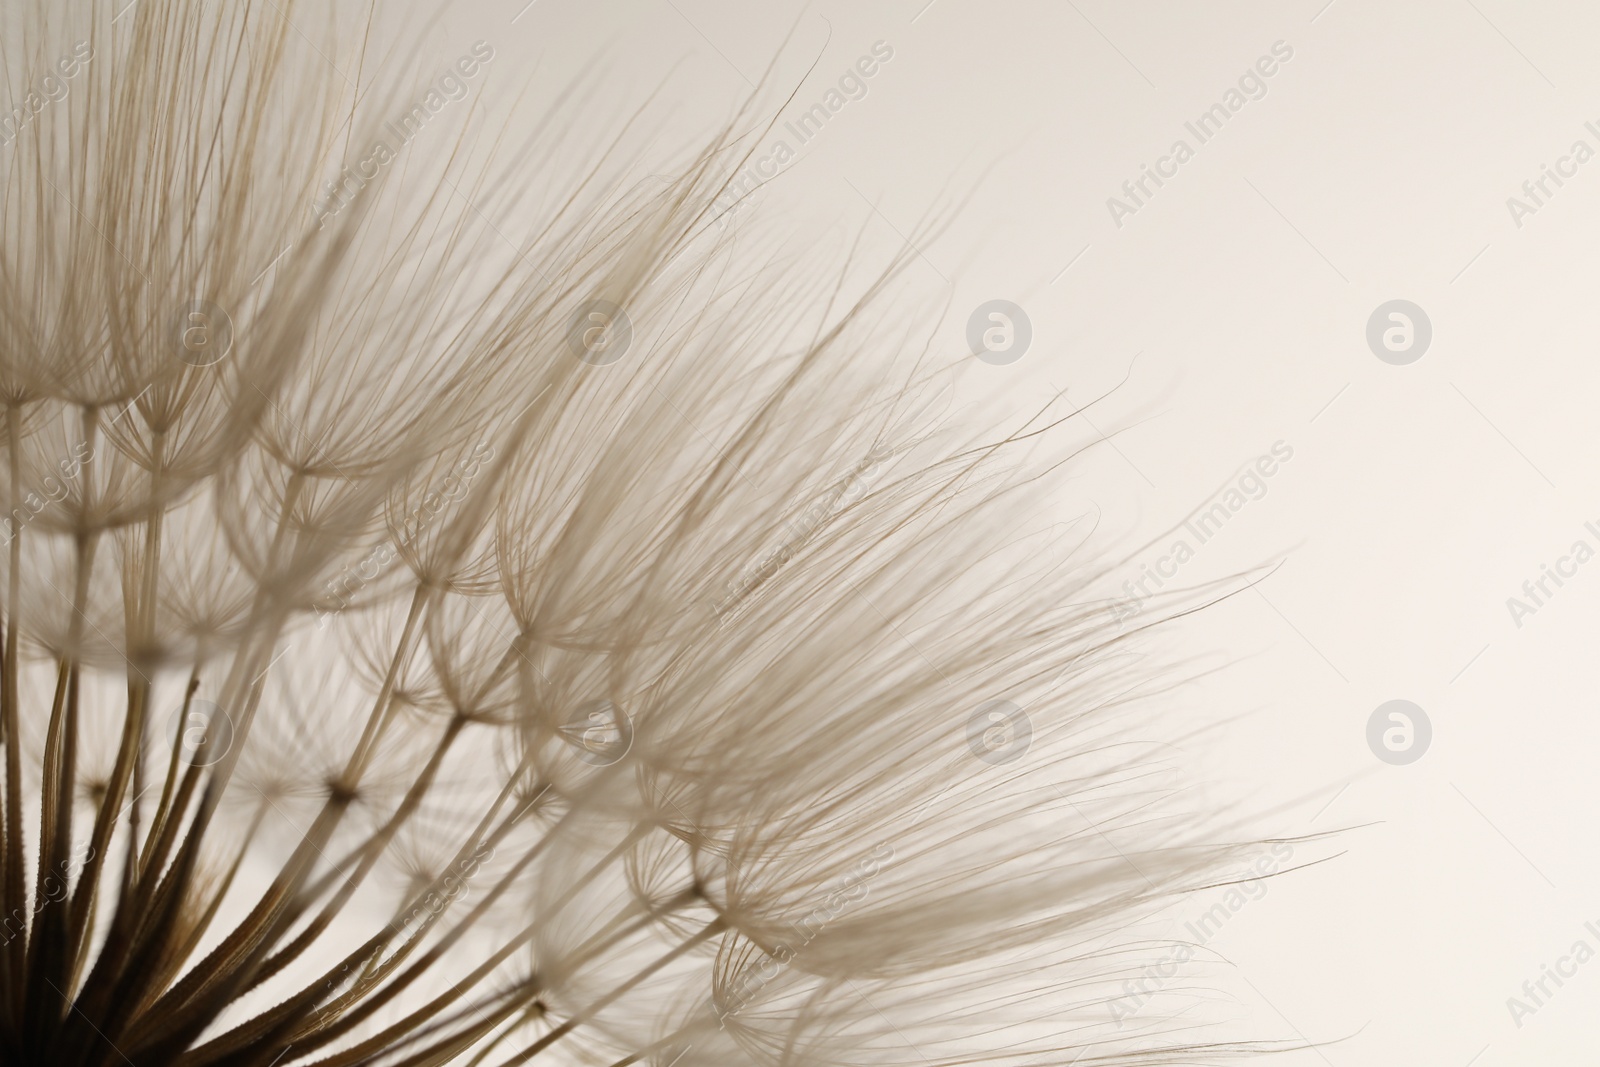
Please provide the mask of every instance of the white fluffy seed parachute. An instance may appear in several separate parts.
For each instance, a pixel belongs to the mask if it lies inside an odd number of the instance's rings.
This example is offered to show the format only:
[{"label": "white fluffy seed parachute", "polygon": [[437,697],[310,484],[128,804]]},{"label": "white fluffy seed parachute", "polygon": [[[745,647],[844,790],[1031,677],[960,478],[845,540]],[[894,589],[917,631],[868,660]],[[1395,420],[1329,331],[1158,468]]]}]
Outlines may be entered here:
[{"label": "white fluffy seed parachute", "polygon": [[733,125],[661,181],[557,108],[524,141],[472,138],[467,90],[495,71],[495,47],[477,41],[439,77],[347,49],[307,4],[144,0],[129,6],[39,1],[4,30],[10,113],[0,119],[0,441],[3,799],[0,858],[0,1063],[59,1067],[404,1067],[525,1064],[1173,1064],[1240,1050],[1197,1042],[1163,1001],[1195,992],[1170,982],[1127,1012],[1127,982],[1159,949],[1130,942],[1127,926],[1184,890],[1218,883],[1243,846],[1210,845],[1129,744],[1149,668],[1115,653],[1134,636],[1090,590],[1100,573],[1082,552],[1045,562],[1010,541],[1059,472],[1011,462],[1055,424],[1050,413],[988,441],[964,436],[948,416],[948,369],[886,296],[903,259],[854,284],[855,264],[742,259],[719,216],[746,142]]}]

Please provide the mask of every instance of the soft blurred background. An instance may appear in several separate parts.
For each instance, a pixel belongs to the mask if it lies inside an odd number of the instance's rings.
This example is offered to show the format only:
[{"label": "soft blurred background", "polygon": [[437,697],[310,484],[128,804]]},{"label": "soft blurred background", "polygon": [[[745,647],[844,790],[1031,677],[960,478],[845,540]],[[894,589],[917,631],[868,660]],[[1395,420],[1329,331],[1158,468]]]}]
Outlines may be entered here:
[{"label": "soft blurred background", "polygon": [[[1450,0],[1187,4],[1098,0],[859,0],[824,2],[465,0],[380,27],[380,36],[424,38],[417,87],[483,40],[496,54],[471,89],[480,117],[527,122],[576,79],[584,104],[557,117],[604,140],[638,108],[641,137],[672,159],[751,101],[780,122],[751,145],[771,182],[748,199],[733,224],[843,250],[862,235],[864,260],[916,245],[906,285],[947,312],[927,327],[944,358],[963,357],[969,315],[993,299],[1022,308],[1033,336],[1017,359],[967,361],[961,401],[1020,418],[1062,393],[1068,409],[1090,401],[1090,436],[1109,438],[1082,457],[1072,498],[1038,500],[1039,530],[1093,516],[1101,546],[1135,554],[1106,596],[1189,541],[1177,586],[1247,575],[1234,595],[1174,632],[1177,649],[1209,672],[1168,700],[1171,722],[1231,720],[1184,749],[1212,788],[1198,795],[1257,813],[1273,836],[1342,831],[1313,855],[1339,858],[1259,884],[1228,902],[1221,890],[1186,901],[1166,921],[1170,936],[1210,913],[1206,950],[1228,963],[1241,1021],[1258,1035],[1325,1043],[1282,1062],[1366,1067],[1574,1062],[1592,1049],[1600,977],[1600,869],[1584,827],[1600,804],[1600,740],[1593,641],[1600,612],[1600,560],[1575,564],[1534,603],[1523,590],[1584,542],[1600,552],[1600,473],[1594,461],[1596,279],[1600,279],[1600,10],[1577,3]],[[1425,752],[1391,764],[1368,747],[1369,718],[1390,699],[1414,702],[1432,725]],[[1381,360],[1368,341],[1368,318],[1396,299],[1421,309],[1432,340]],[[1229,517],[1203,544],[1180,524],[1220,499]],[[1228,116],[1203,142],[1189,126],[1219,103]],[[786,124],[821,105],[805,142]],[[1240,480],[1277,446],[1272,475]],[[1165,163],[1180,139],[1193,154]]]}]

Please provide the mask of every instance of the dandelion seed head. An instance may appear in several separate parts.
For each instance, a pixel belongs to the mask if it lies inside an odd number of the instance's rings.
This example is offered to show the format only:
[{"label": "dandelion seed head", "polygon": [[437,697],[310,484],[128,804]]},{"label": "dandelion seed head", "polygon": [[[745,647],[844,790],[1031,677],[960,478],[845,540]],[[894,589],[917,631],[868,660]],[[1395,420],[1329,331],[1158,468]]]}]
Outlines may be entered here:
[{"label": "dandelion seed head", "polygon": [[[0,495],[9,511],[0,556],[0,901],[27,931],[0,944],[0,1061],[308,1065],[591,1063],[828,1065],[1174,1061],[1193,1045],[1178,1024],[1106,1030],[1104,1008],[1138,957],[1127,924],[1214,877],[1246,847],[1216,836],[1134,744],[1130,691],[1149,671],[1113,659],[1126,640],[1093,595],[1105,562],[1085,543],[1052,558],[1017,539],[1039,500],[1067,498],[1059,468],[1022,462],[1042,428],[962,429],[947,410],[951,382],[925,305],[903,300],[908,252],[871,266],[824,246],[784,255],[709,216],[761,120],[754,103],[657,183],[634,180],[660,164],[633,125],[606,144],[556,106],[532,133],[482,135],[471,112],[431,109],[404,162],[352,181],[352,156],[393,135],[386,102],[414,100],[423,57],[335,10],[144,0],[116,20],[82,2],[57,15],[36,4],[3,48],[11,71],[62,53],[76,57],[70,92],[11,145],[0,209]],[[1026,741],[989,744],[974,712],[1002,705],[1026,718]],[[458,79],[507,66],[485,40],[448,59]]]}]

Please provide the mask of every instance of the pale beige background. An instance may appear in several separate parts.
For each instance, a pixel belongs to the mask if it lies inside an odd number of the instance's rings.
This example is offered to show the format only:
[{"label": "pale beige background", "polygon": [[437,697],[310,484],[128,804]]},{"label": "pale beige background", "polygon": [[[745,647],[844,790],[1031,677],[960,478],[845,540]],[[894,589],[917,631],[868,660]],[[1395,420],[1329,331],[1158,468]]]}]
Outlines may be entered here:
[{"label": "pale beige background", "polygon": [[[1295,456],[1182,574],[1196,582],[1281,560],[1264,582],[1216,609],[1187,640],[1237,664],[1184,694],[1187,701],[1248,716],[1220,739],[1223,789],[1280,812],[1272,829],[1288,835],[1345,827],[1342,859],[1276,881],[1229,920],[1213,946],[1236,965],[1246,1021],[1261,1034],[1335,1042],[1283,1062],[1358,1067],[1572,1063],[1596,1047],[1600,959],[1587,964],[1519,1027],[1505,1003],[1581,937],[1600,950],[1600,869],[1591,846],[1600,759],[1594,638],[1600,623],[1600,561],[1581,569],[1546,607],[1515,627],[1505,602],[1600,518],[1596,281],[1600,279],[1600,159],[1592,160],[1517,228],[1505,201],[1581,137],[1599,151],[1600,11],[1575,1],[1450,0],[1195,4],[1090,0],[835,0],[807,5],[706,0],[472,0],[444,9],[427,37],[447,59],[482,37],[499,49],[481,103],[498,112],[526,78],[547,89],[595,71],[597,99],[623,110],[660,88],[661,144],[682,144],[728,115],[775,60],[771,84],[788,90],[817,62],[795,101],[806,108],[880,39],[895,53],[750,209],[800,232],[869,232],[888,251],[937,205],[970,191],[970,200],[941,239],[923,244],[911,277],[951,303],[943,344],[958,356],[967,312],[991,297],[1016,301],[1033,320],[1033,348],[1010,367],[975,366],[967,381],[1020,412],[1064,387],[1086,398],[1126,379],[1096,423],[1128,429],[1086,461],[1078,499],[1039,502],[1041,527],[1098,509],[1112,530],[1153,538],[1212,494],[1242,464],[1284,440]],[[1294,49],[1266,86],[1134,216],[1115,226],[1105,200],[1159,156],[1277,40]],[[1433,747],[1410,767],[1381,764],[1365,746],[1368,714],[1395,696],[1417,701],[1433,719]],[[1394,297],[1421,304],[1433,322],[1432,348],[1411,366],[1382,364],[1365,345],[1367,315]]]}]

